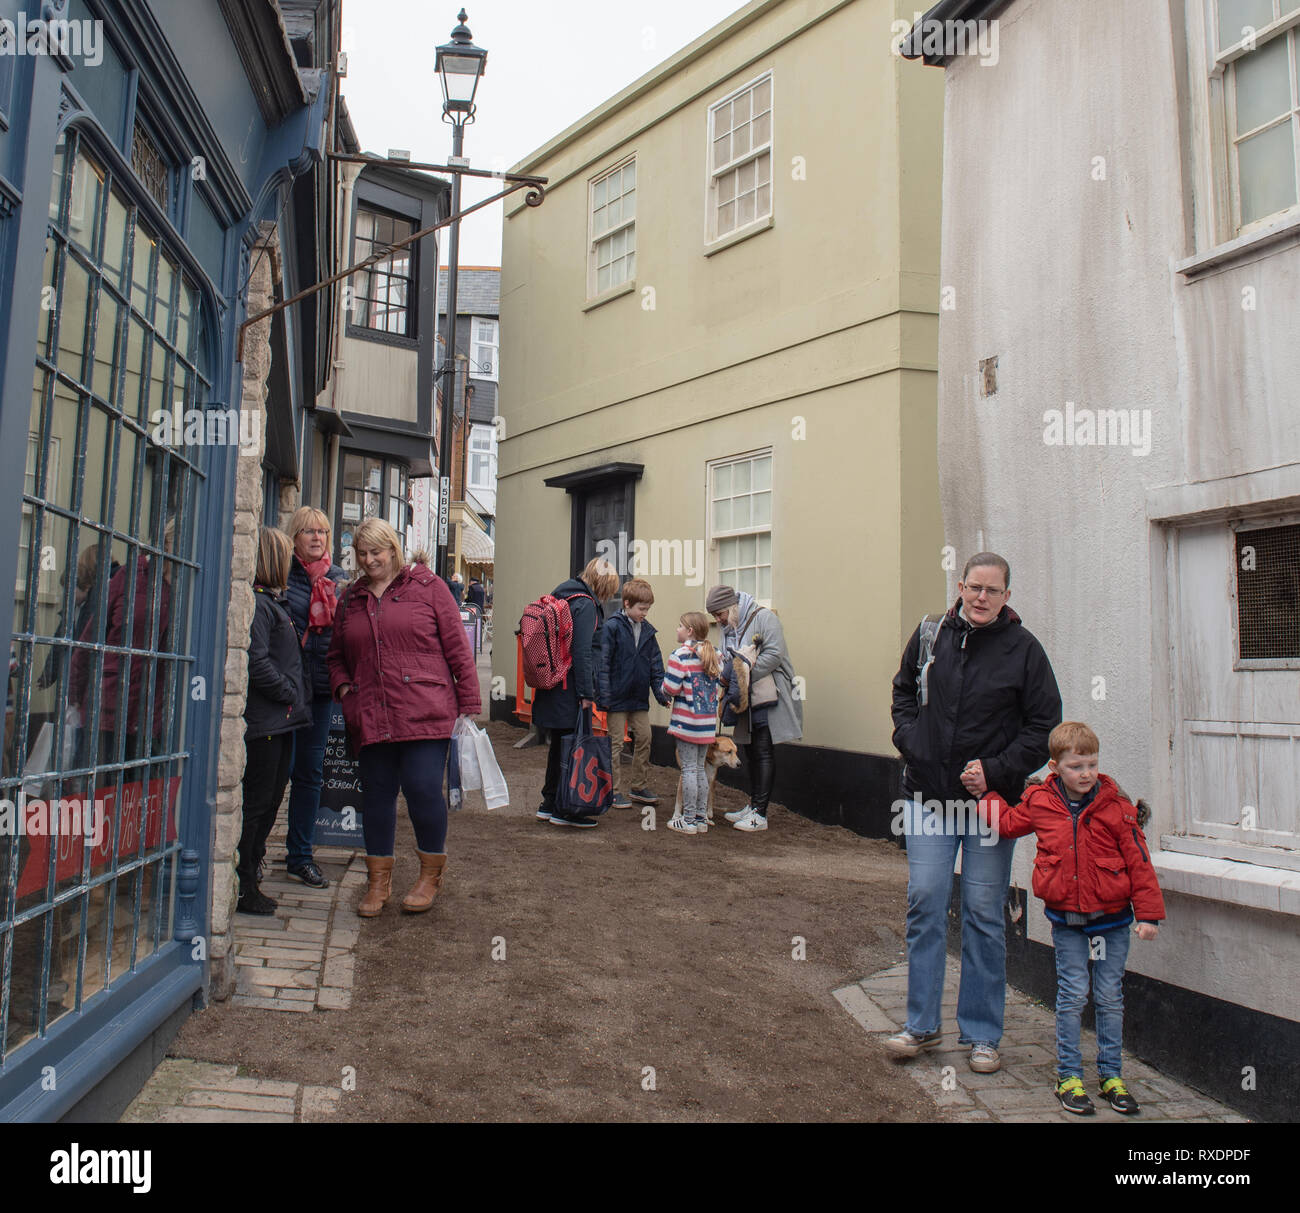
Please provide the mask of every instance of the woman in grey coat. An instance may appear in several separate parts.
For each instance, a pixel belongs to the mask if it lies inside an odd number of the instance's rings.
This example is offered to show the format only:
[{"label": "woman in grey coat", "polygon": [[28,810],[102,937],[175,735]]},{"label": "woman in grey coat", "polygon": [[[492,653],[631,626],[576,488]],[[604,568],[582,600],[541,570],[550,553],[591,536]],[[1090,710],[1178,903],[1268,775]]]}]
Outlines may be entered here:
[{"label": "woman in grey coat", "polygon": [[754,645],[758,656],[750,672],[750,687],[769,674],[774,678],[778,700],[767,707],[752,707],[739,717],[732,737],[743,750],[751,787],[750,803],[742,810],[725,814],[737,829],[751,833],[767,829],[767,811],[775,775],[774,745],[802,738],[802,701],[795,696],[794,673],[781,624],[774,611],[757,605],[750,594],[719,585],[708,591],[706,609],[723,628],[723,651],[732,652]]}]

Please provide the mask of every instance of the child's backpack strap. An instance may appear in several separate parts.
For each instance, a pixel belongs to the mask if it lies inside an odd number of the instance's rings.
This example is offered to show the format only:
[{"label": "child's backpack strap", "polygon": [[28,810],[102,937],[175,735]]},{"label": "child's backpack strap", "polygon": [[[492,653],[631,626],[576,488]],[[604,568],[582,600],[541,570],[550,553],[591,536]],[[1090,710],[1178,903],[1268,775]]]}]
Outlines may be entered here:
[{"label": "child's backpack strap", "polygon": [[934,645],[944,616],[940,614],[926,614],[922,619],[919,626],[920,636],[920,645],[917,668],[917,699],[919,707],[924,707],[928,702],[928,672],[933,660]]}]

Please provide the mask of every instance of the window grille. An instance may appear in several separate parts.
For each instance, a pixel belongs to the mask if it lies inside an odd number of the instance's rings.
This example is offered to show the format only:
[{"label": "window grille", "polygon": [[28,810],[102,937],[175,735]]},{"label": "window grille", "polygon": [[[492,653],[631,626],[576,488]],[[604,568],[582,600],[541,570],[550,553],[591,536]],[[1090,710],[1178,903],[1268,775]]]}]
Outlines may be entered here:
[{"label": "window grille", "polygon": [[1236,532],[1238,655],[1240,660],[1280,660],[1300,658],[1300,524],[1243,530]]},{"label": "window grille", "polygon": [[[171,940],[191,666],[189,635],[196,577],[195,528],[203,493],[202,451],[183,422],[203,408],[209,389],[198,287],[137,207],[135,179],[118,180],[75,127],[60,138],[56,154],[29,425],[29,462],[21,490],[20,547],[0,770],[0,799],[45,807],[24,813],[22,827],[0,831],[0,1069],[24,1043],[46,1036],[51,1025],[130,974]],[[182,425],[157,424],[161,415],[177,417]]]}]

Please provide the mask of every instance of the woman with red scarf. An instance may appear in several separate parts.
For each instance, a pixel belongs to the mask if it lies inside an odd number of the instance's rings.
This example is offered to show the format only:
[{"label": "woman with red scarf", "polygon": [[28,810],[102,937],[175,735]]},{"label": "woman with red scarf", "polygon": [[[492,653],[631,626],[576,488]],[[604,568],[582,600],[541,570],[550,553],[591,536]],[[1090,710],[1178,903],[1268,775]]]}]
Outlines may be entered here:
[{"label": "woman with red scarf", "polygon": [[329,675],[326,658],[332,636],[333,617],[347,573],[331,560],[331,529],[325,513],[306,505],[294,512],[288,529],[295,548],[286,590],[288,609],[301,642],[311,696],[312,722],[295,732],[288,814],[287,875],[315,889],[329,886],[313,858],[314,827],[320,801],[323,778],[322,772],[332,710]]}]

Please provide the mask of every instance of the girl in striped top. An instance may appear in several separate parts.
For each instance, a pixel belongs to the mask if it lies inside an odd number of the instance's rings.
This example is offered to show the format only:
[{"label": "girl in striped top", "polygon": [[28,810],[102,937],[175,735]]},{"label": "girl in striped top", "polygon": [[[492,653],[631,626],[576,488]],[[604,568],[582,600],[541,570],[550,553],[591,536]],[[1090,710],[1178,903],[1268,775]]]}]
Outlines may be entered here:
[{"label": "girl in striped top", "polygon": [[682,816],[669,821],[669,828],[688,834],[705,833],[708,784],[705,762],[708,747],[716,738],[718,697],[721,662],[718,654],[708,640],[709,620],[703,612],[688,612],[681,617],[677,631],[679,647],[669,658],[661,689],[664,696],[672,700],[671,720],[668,733],[676,739],[677,756],[682,775]]}]

